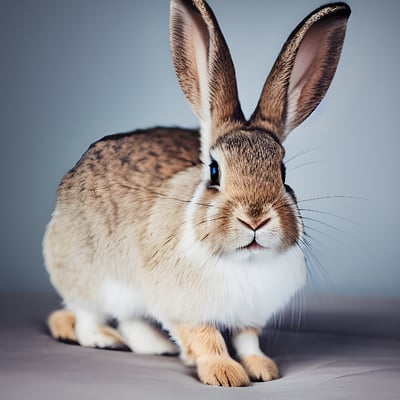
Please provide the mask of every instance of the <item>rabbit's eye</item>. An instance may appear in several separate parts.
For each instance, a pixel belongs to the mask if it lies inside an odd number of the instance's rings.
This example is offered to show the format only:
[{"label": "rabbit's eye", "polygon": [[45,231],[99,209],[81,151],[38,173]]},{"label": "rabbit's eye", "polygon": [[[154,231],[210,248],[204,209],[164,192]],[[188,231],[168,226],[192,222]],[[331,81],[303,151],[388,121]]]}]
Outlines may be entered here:
[{"label": "rabbit's eye", "polygon": [[210,169],[210,182],[212,186],[218,186],[219,184],[219,168],[218,163],[214,160],[213,159],[209,165]]}]

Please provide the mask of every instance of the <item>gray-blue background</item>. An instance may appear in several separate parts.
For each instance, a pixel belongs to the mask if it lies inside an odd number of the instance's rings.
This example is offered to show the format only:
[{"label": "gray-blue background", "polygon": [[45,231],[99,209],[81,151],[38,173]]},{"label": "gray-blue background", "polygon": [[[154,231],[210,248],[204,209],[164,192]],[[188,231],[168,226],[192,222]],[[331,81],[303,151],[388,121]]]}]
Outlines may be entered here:
[{"label": "gray-blue background", "polygon": [[[77,160],[90,143],[106,134],[159,125],[178,125],[193,127],[198,125],[180,90],[171,64],[168,35],[168,1],[44,0],[0,0],[0,85],[1,261],[0,291],[47,291],[51,289],[41,256],[41,239],[54,205],[56,187],[62,176]],[[306,216],[320,221],[306,220],[314,250],[311,266],[312,282],[319,292],[375,296],[400,296],[399,193],[399,72],[400,2],[351,0],[353,10],[340,65],[328,94],[315,113],[291,134],[286,143],[288,159],[299,153],[298,157],[288,162],[288,179],[301,200],[324,196],[347,196],[299,203]],[[241,101],[247,116],[252,112],[268,71],[288,34],[305,15],[320,4],[320,0],[244,1],[210,0],[229,44],[236,67]]]}]

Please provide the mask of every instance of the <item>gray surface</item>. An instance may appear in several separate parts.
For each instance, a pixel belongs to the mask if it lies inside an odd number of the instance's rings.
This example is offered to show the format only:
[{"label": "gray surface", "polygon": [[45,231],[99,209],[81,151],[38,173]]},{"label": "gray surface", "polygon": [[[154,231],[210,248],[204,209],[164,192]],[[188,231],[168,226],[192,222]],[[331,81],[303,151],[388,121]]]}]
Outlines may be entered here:
[{"label": "gray surface", "polygon": [[[168,41],[168,0],[139,1],[125,0],[0,0],[0,168],[2,172],[0,206],[0,249],[2,257],[0,291],[51,290],[42,262],[40,242],[54,204],[56,188],[63,174],[74,165],[89,144],[106,134],[158,125],[198,126],[182,94],[173,70]],[[302,154],[288,164],[288,182],[295,190],[300,200],[316,197],[341,195],[366,197],[374,201],[334,198],[301,203],[303,208],[330,212],[365,225],[359,229],[331,215],[304,211],[303,215],[322,221],[316,224],[307,219],[308,231],[319,243],[311,241],[337,294],[400,296],[400,248],[398,240],[400,186],[398,176],[400,170],[398,114],[400,80],[399,25],[400,5],[399,0],[349,0],[352,10],[342,57],[335,77],[326,97],[313,115],[293,133],[287,142],[287,157]],[[210,0],[228,42],[237,69],[240,97],[246,116],[252,112],[267,74],[288,34],[304,16],[327,0]],[[327,289],[318,263],[312,267],[320,291]],[[322,222],[329,223],[342,232],[332,229]]]},{"label": "gray surface", "polygon": [[[44,327],[44,321],[48,312],[58,306],[57,297],[50,295],[1,295],[0,300],[1,323],[0,340],[0,400],[7,400],[122,399],[301,399],[313,400],[366,399],[400,399],[400,321],[399,316],[400,302],[375,299],[350,299],[331,302],[331,307],[323,311],[319,308],[309,306],[300,331],[296,332],[283,330],[263,337],[263,344],[279,365],[283,376],[280,380],[267,383],[258,383],[248,388],[215,388],[200,384],[195,377],[194,371],[182,365],[177,358],[135,355],[129,352],[89,349],[57,342],[49,337]],[[376,324],[380,326],[377,330],[372,326]]]}]

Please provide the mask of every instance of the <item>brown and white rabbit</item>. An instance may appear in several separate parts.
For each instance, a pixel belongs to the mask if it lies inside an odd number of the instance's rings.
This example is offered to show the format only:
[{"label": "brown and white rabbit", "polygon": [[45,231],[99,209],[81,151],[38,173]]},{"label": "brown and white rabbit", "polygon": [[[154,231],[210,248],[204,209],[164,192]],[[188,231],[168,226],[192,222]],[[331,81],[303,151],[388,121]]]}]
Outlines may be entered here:
[{"label": "brown and white rabbit", "polygon": [[[304,229],[294,193],[285,183],[284,151],[282,144],[287,135],[313,111],[325,94],[333,77],[339,60],[350,10],[345,3],[328,4],[316,10],[303,20],[286,41],[265,84],[256,110],[247,122],[239,104],[234,68],[228,48],[214,15],[204,0],[171,0],[170,19],[170,34],[174,66],[183,91],[200,123],[200,131],[171,128],[157,128],[105,137],[92,145],[72,170],[65,175],[58,189],[56,206],[44,238],[44,258],[52,282],[64,300],[65,308],[50,315],[49,326],[53,337],[76,340],[83,346],[106,347],[122,342],[138,353],[181,353],[183,360],[196,366],[200,380],[205,384],[228,386],[250,385],[250,380],[267,381],[278,377],[278,367],[259,349],[258,334],[270,317],[282,309],[306,281],[306,266],[300,243]],[[230,329],[238,361],[230,358],[220,328]],[[106,316],[115,317],[119,323],[116,330],[106,326]],[[171,341],[154,322],[170,333]]]}]

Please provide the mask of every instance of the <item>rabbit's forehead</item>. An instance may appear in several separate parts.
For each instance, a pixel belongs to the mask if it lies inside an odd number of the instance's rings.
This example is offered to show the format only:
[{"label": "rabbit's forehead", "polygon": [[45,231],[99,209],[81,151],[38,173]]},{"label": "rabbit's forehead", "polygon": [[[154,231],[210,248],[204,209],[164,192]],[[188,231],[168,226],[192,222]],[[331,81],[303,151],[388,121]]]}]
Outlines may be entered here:
[{"label": "rabbit's forehead", "polygon": [[211,150],[211,153],[215,152],[220,153],[223,158],[230,164],[238,164],[243,166],[247,166],[251,168],[255,168],[259,165],[265,166],[267,164],[276,165],[282,162],[284,155],[284,149],[277,139],[271,134],[265,131],[253,130],[242,130],[232,133],[230,133],[219,138]]}]

